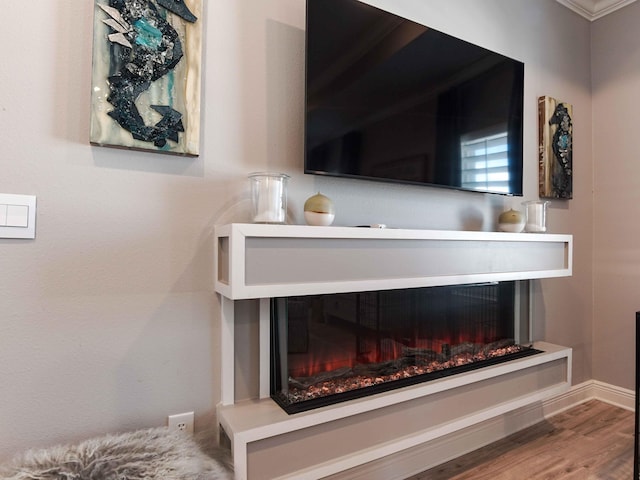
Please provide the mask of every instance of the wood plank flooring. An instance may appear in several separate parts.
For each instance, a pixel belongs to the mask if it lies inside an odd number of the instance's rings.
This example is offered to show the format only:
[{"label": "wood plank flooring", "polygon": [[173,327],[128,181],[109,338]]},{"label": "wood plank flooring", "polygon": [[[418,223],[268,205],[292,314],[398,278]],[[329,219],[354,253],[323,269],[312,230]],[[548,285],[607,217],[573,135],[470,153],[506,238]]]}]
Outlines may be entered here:
[{"label": "wood plank flooring", "polygon": [[631,480],[633,476],[634,413],[596,400],[592,400],[566,411],[499,441],[451,461],[411,477],[407,480],[611,480]]}]

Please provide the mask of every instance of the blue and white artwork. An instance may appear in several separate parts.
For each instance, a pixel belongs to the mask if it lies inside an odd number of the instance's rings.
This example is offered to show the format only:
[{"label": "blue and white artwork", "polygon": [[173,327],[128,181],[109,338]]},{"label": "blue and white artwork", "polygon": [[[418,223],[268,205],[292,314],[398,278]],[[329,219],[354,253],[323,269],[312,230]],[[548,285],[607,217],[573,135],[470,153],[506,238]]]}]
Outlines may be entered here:
[{"label": "blue and white artwork", "polygon": [[200,131],[200,92],[203,0],[95,0],[91,124],[91,144],[146,150],[182,155],[199,155]]},{"label": "blue and white artwork", "polygon": [[573,109],[571,104],[559,101],[550,96],[544,96],[538,98],[539,130],[539,196],[543,198],[564,199],[573,199]]}]

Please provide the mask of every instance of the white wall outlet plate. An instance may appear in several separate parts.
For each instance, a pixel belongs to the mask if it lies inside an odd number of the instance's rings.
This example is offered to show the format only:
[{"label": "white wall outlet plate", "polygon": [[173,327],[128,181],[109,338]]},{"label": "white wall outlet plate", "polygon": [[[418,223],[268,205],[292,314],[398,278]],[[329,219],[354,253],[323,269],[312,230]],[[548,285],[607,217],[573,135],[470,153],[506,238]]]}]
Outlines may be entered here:
[{"label": "white wall outlet plate", "polygon": [[190,434],[194,434],[194,412],[187,412],[179,414],[169,415],[167,424],[169,429],[172,430],[181,431]]}]

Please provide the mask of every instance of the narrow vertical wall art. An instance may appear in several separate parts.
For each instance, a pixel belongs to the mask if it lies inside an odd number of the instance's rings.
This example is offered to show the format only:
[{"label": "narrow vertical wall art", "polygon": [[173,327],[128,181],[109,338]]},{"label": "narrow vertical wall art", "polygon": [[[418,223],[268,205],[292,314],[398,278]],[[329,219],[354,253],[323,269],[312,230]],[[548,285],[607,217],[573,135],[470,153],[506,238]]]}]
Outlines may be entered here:
[{"label": "narrow vertical wall art", "polygon": [[95,145],[120,147],[183,155],[198,155],[200,139],[200,104],[203,0],[95,0],[90,142]]},{"label": "narrow vertical wall art", "polygon": [[572,105],[558,101],[552,97],[545,96],[538,98],[539,136],[539,197],[544,198],[569,199],[573,198],[573,169],[572,160],[573,134]]}]

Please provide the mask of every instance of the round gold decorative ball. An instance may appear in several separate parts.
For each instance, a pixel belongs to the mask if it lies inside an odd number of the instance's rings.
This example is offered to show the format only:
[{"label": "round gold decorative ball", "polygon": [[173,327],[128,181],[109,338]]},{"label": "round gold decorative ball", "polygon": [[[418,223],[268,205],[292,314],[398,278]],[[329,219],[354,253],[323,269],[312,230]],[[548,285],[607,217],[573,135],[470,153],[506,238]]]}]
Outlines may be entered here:
[{"label": "round gold decorative ball", "polygon": [[304,212],[305,220],[308,225],[321,226],[326,226],[331,225],[335,217],[335,208],[332,200],[319,192],[318,193],[308,198],[304,205]]},{"label": "round gold decorative ball", "polygon": [[525,224],[525,220],[524,216],[521,212],[511,209],[504,212],[499,216],[498,221],[498,227],[500,231],[506,232],[519,233],[523,231]]}]

